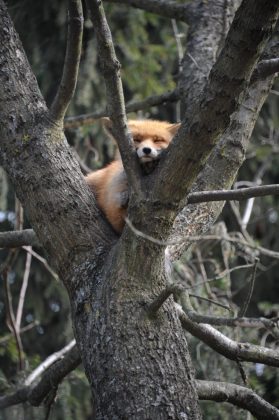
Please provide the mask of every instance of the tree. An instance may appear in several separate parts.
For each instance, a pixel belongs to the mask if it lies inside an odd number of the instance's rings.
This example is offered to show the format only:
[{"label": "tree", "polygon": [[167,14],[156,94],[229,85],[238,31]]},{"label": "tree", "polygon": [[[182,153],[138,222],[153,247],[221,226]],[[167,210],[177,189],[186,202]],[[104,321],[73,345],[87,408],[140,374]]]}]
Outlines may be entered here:
[{"label": "tree", "polygon": [[[272,35],[278,15],[279,2],[244,0],[232,20],[238,1],[181,4],[172,2],[128,0],[123,3],[189,22],[188,47],[175,96],[182,99],[183,124],[167,153],[150,176],[142,177],[127,128],[119,65],[115,53],[101,2],[88,0],[86,4],[91,16],[98,42],[99,58],[107,89],[107,114],[111,119],[130,187],[128,222],[119,239],[104,219],[84,181],[77,162],[69,148],[63,134],[63,120],[75,88],[81,49],[82,17],[81,2],[69,1],[70,22],[67,49],[61,85],[49,110],[46,106],[4,5],[0,1],[1,77],[1,128],[0,159],[12,182],[39,240],[68,291],[71,305],[75,335],[81,358],[93,393],[96,418],[200,418],[197,397],[218,399],[223,392],[238,405],[244,406],[260,418],[279,418],[278,411],[248,390],[237,390],[242,398],[235,397],[236,389],[227,385],[196,382],[185,338],[181,326],[227,357],[236,360],[260,361],[278,367],[278,356],[274,351],[250,345],[242,346],[217,333],[213,328],[199,322],[231,325],[246,321],[242,316],[225,321],[201,317],[190,309],[186,291],[180,287],[166,285],[168,262],[177,259],[196,237],[204,233],[216,219],[224,205],[219,196],[196,197],[193,192],[229,189],[243,160],[251,133],[261,107],[272,84],[273,74],[279,69]],[[76,348],[70,368],[76,365],[78,357]],[[207,200],[200,205],[188,204],[193,200]],[[174,295],[184,310],[176,304],[170,295]],[[253,406],[248,402],[252,396]],[[29,395],[25,388],[23,395]]]}]

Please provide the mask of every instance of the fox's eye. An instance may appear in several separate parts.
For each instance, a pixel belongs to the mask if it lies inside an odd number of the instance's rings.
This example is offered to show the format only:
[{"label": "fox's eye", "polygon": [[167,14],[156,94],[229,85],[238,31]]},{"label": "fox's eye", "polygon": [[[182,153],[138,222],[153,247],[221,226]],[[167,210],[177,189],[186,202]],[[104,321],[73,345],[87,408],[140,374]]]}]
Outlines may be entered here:
[{"label": "fox's eye", "polygon": [[154,143],[164,143],[164,139],[159,137],[156,137],[152,140],[154,140]]},{"label": "fox's eye", "polygon": [[141,141],[140,138],[141,137],[135,136],[134,135],[133,140],[135,143],[139,143]]}]

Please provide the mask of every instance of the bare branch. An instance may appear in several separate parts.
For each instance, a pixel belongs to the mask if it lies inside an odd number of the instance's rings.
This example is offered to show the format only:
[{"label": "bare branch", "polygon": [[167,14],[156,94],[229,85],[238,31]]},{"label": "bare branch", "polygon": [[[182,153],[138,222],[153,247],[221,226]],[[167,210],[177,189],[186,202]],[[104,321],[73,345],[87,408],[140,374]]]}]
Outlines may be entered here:
[{"label": "bare branch", "polygon": [[249,288],[248,293],[244,302],[242,308],[240,308],[238,315],[239,318],[244,317],[248,308],[252,295],[254,288],[255,281],[257,268],[259,262],[259,258],[255,258],[255,261],[249,284]]},{"label": "bare branch", "polygon": [[[192,297],[196,299],[205,301],[213,304],[227,310],[231,312],[232,311],[231,308],[226,305],[220,303],[220,302],[201,296],[189,293],[189,297]],[[207,282],[206,280],[205,282]]]},{"label": "bare branch", "polygon": [[278,322],[278,318],[271,319],[263,318],[229,317],[231,318],[216,316],[199,314],[198,312],[194,311],[190,301],[188,292],[184,288],[184,291],[180,291],[179,297],[182,308],[187,315],[193,322],[213,325],[217,326],[221,326],[234,327],[239,326],[253,328],[264,328],[273,329],[275,332],[277,329],[277,336],[279,336]]},{"label": "bare branch", "polygon": [[[178,207],[181,200],[187,194],[213,148],[222,134],[229,125],[231,115],[238,109],[241,96],[244,91],[253,71],[256,62],[263,50],[277,19],[279,4],[272,3],[273,9],[262,0],[256,3],[252,0],[243,0],[236,13],[225,42],[225,45],[211,71],[205,88],[193,116],[184,120],[182,125],[169,148],[169,152],[166,157],[162,159],[159,165],[154,195],[159,201],[169,203],[170,191],[172,199],[173,208]],[[251,42],[250,32],[258,33],[258,37]],[[172,177],[167,176],[172,170]],[[244,53],[249,49],[249,55]],[[165,179],[164,183],[159,181]]]},{"label": "bare branch", "polygon": [[123,4],[137,8],[157,14],[165,17],[170,19],[171,18],[186,22],[187,24],[189,17],[189,4],[179,4],[175,1],[153,0],[105,0],[111,3],[118,3]]},{"label": "bare branch", "polygon": [[245,387],[225,382],[196,380],[196,384],[198,395],[200,400],[210,400],[218,402],[227,402],[249,411],[258,419],[263,420],[279,420],[279,410],[263,399],[250,389]]},{"label": "bare branch", "polygon": [[[178,94],[177,90],[172,90],[174,91],[164,93],[160,95],[153,95],[148,97],[144,100],[140,101],[136,101],[126,104],[126,113],[136,112],[143,109],[163,104],[169,102],[174,102],[178,100]],[[64,121],[64,128],[74,128],[78,127],[82,125],[88,125],[93,123],[100,119],[100,118],[108,116],[107,110],[103,110],[98,112],[85,114],[77,116],[70,117],[66,117]]]},{"label": "bare branch", "polygon": [[[269,195],[275,195],[279,194],[279,184],[275,184],[273,185],[267,185],[255,187],[235,189],[236,190],[225,190],[209,191],[195,192],[188,195],[188,204],[193,204],[212,201],[235,200],[239,200]],[[39,246],[38,240],[33,230],[31,229],[26,229],[22,231],[18,231],[4,232],[0,233],[0,248],[13,248],[23,246]],[[168,242],[162,243],[160,240],[160,244],[167,245],[173,244]],[[214,240],[218,238],[210,238]],[[198,238],[202,240],[202,237]],[[178,242],[174,242],[175,245]]]},{"label": "bare branch", "polygon": [[191,204],[204,202],[230,200],[238,200],[236,201],[247,199],[253,197],[258,197],[268,195],[279,195],[279,184],[275,184],[273,185],[266,185],[254,187],[236,189],[232,190],[224,190],[210,191],[194,192],[188,195],[188,203]]},{"label": "bare branch", "polygon": [[68,31],[66,52],[62,77],[58,91],[52,104],[50,110],[50,116],[55,122],[62,123],[65,114],[75,91],[78,74],[82,45],[83,23],[83,13],[81,0],[69,0],[68,23]]},{"label": "bare branch", "polygon": [[253,74],[251,78],[251,83],[253,83],[259,80],[264,79],[273,74],[279,72],[279,58],[272,58],[274,59],[264,60],[260,61]]},{"label": "bare branch", "polygon": [[75,340],[72,340],[72,341],[59,351],[56,352],[52,354],[42,363],[27,377],[24,383],[24,385],[28,386],[30,385],[40,376],[53,364],[64,357],[69,351],[73,349],[76,344]]},{"label": "bare branch", "polygon": [[37,253],[33,250],[31,249],[33,248],[23,246],[22,248],[28,253],[29,253],[39,261],[43,264],[46,269],[52,276],[55,280],[58,280],[58,276],[55,271],[51,268],[46,259],[42,257]]},{"label": "bare branch", "polygon": [[239,238],[232,238],[228,236],[209,234],[210,235],[190,236],[186,236],[179,240],[173,240],[163,241],[145,233],[137,229],[126,216],[125,221],[127,225],[132,231],[136,236],[140,237],[149,241],[155,244],[165,247],[173,245],[182,244],[186,242],[191,243],[196,242],[200,240],[223,240],[240,245],[243,245],[250,248],[259,251],[263,255],[265,255],[271,258],[279,259],[279,252],[273,251],[262,247],[250,242],[248,242]]},{"label": "bare branch", "polygon": [[[26,256],[26,260],[24,274],[21,288],[19,298],[16,316],[15,325],[19,334],[20,334],[20,329],[22,317],[23,309],[28,282],[30,271],[32,258],[32,254],[27,252]],[[30,249],[31,251],[31,247],[27,247]]]},{"label": "bare branch", "polygon": [[117,142],[127,177],[129,183],[136,193],[140,195],[141,190],[140,181],[140,168],[133,145],[132,139],[128,129],[125,108],[123,89],[120,74],[120,64],[116,56],[110,30],[106,18],[102,2],[98,0],[87,0],[86,3],[91,15],[91,19],[94,26],[98,44],[98,54],[106,86],[107,102],[108,115],[112,123],[111,130]]},{"label": "bare branch", "polygon": [[178,293],[182,290],[180,285],[178,284],[172,284],[164,289],[153,301],[151,304],[149,304],[147,309],[146,310],[148,316],[150,317],[154,317],[159,309],[172,293],[178,292]]},{"label": "bare branch", "polygon": [[26,230],[18,231],[14,231],[0,232],[0,248],[14,248],[24,246],[24,245],[29,246],[38,246],[39,244],[38,240],[35,233],[32,229],[24,229]]},{"label": "bare branch", "polygon": [[[35,321],[31,323],[26,325],[26,326],[21,328],[19,331],[20,334],[22,334],[32,329],[40,323],[37,321]],[[0,340],[0,345],[5,343],[9,341],[13,336],[11,333],[1,337]]]},{"label": "bare branch", "polygon": [[27,401],[32,405],[36,406],[40,405],[48,394],[60,384],[64,377],[78,366],[81,362],[77,346],[73,345],[70,350],[68,344],[68,351],[65,353],[63,358],[59,357],[53,360],[53,364],[45,371],[41,370],[42,377],[39,382],[35,385],[31,383],[22,387],[12,394],[0,397],[0,407],[1,409]]},{"label": "bare branch", "polygon": [[279,367],[279,353],[278,351],[255,345],[248,343],[240,343],[232,340],[211,326],[204,324],[197,324],[188,318],[180,306],[176,304],[176,307],[182,327],[191,334],[222,355],[227,358],[234,361],[238,360],[257,363],[261,363],[270,366]]},{"label": "bare branch", "polygon": [[12,303],[12,298],[8,277],[8,269],[5,269],[2,273],[4,289],[5,296],[6,316],[7,320],[7,324],[15,339],[18,355],[19,364],[19,368],[21,371],[24,367],[24,354],[23,347],[19,331],[16,326],[16,322]]}]

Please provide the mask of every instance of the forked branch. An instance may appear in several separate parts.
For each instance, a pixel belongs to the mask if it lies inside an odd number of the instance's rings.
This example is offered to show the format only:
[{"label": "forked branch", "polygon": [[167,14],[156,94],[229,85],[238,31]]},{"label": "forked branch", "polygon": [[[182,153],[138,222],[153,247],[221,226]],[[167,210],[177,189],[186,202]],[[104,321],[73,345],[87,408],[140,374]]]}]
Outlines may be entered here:
[{"label": "forked branch", "polygon": [[75,91],[77,81],[82,45],[83,23],[83,13],[81,0],[69,0],[68,23],[68,31],[66,52],[62,77],[58,90],[50,109],[50,115],[53,121],[63,124],[62,123],[66,112]]},{"label": "forked branch", "polygon": [[[277,21],[279,9],[279,0],[268,4],[265,0],[260,0],[255,3],[253,0],[243,0],[236,13],[225,42],[224,47],[217,59],[209,75],[207,84],[201,96],[199,103],[193,115],[185,120],[170,146],[166,159],[162,159],[157,176],[154,192],[154,200],[159,200],[168,203],[171,190],[172,203],[176,202],[178,207],[180,202],[190,190],[193,183],[203,167],[206,160],[225,129],[229,126],[231,115],[238,109],[242,95],[245,90],[258,59],[263,51],[272,29]],[[258,37],[251,37],[252,33]],[[171,172],[173,177],[168,177]]]},{"label": "forked branch", "polygon": [[140,182],[140,170],[138,161],[135,153],[131,136],[128,129],[123,90],[120,74],[120,64],[116,56],[110,29],[107,22],[103,6],[101,0],[87,0],[86,3],[91,15],[91,19],[94,26],[96,36],[98,44],[98,54],[102,71],[104,78],[106,87],[108,115],[112,124],[110,128],[117,142],[127,176],[128,181],[130,185],[137,194],[141,193]]}]

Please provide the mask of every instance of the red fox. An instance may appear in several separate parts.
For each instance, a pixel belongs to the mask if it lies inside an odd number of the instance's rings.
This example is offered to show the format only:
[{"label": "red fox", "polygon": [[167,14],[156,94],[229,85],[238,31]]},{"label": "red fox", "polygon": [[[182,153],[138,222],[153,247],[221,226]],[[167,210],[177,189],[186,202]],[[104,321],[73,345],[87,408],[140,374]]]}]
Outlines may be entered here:
[{"label": "red fox", "polygon": [[[97,203],[116,232],[120,234],[123,229],[127,212],[128,198],[128,186],[126,176],[121,159],[114,161],[104,168],[91,173],[85,178],[89,186],[96,195]],[[180,123],[172,124],[167,122],[151,120],[130,120],[128,123],[140,163],[144,167],[150,165],[150,163],[158,160],[163,149],[166,149],[180,126]],[[105,123],[105,127],[111,136],[109,129],[109,123]]]}]

